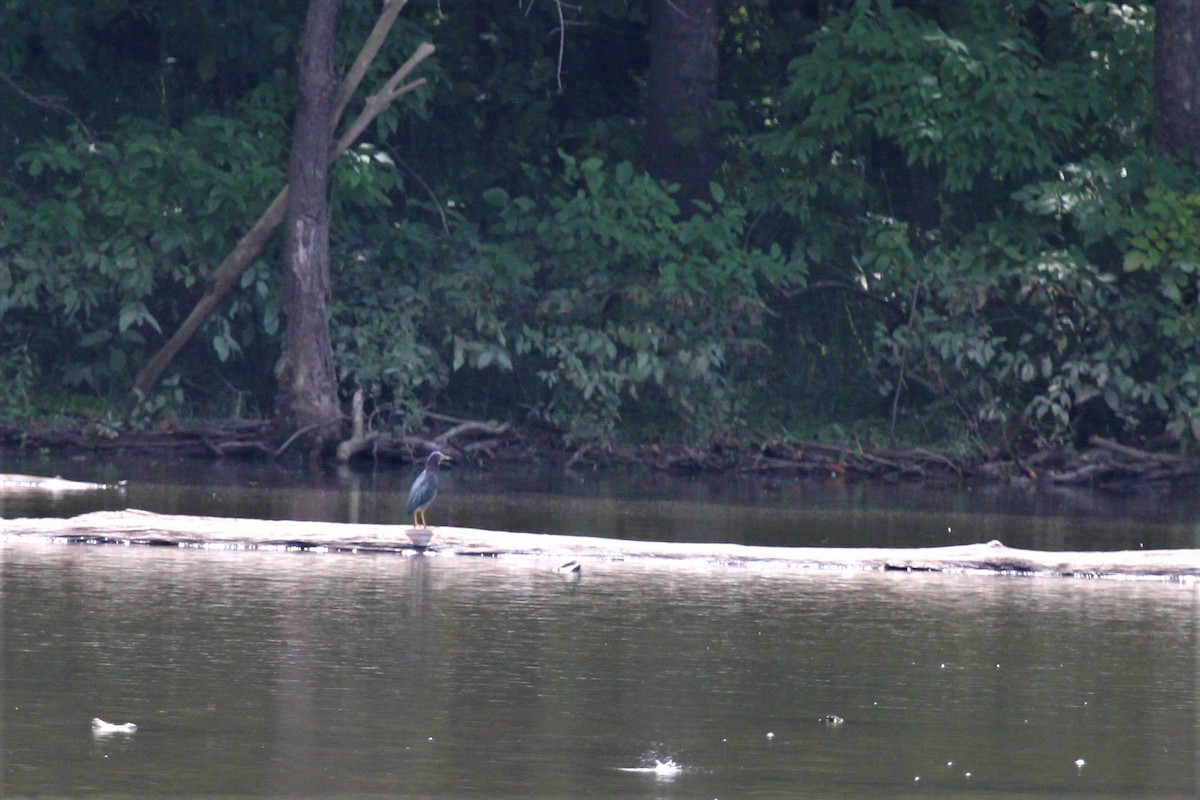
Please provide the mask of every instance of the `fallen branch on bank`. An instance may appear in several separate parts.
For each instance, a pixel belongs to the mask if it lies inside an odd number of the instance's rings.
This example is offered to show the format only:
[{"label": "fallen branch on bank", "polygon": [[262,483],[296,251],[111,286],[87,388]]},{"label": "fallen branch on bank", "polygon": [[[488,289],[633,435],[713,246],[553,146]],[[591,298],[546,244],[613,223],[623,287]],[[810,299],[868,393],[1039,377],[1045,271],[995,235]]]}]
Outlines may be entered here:
[{"label": "fallen branch on bank", "polygon": [[973,472],[967,464],[945,455],[918,448],[902,450],[886,448],[871,452],[864,449],[808,442],[768,444],[761,453],[743,459],[736,468],[742,472],[773,472],[788,471],[839,478],[850,476],[894,481],[942,477],[962,478]]},{"label": "fallen branch on bank", "polygon": [[422,460],[428,453],[439,450],[458,458],[480,454],[492,455],[501,444],[502,438],[511,432],[511,425],[507,422],[468,420],[439,416],[441,420],[455,423],[451,428],[432,438],[367,431],[363,397],[361,390],[355,393],[352,402],[352,436],[338,445],[335,456],[339,462],[348,462],[369,449],[372,457],[395,456],[414,461]]},{"label": "fallen branch on bank", "polygon": [[[1093,437],[1091,448],[1078,452],[1051,449],[983,461],[919,448],[853,447],[778,438],[763,441],[723,439],[701,448],[678,443],[641,446],[617,443],[585,442],[569,453],[559,449],[560,440],[519,431],[508,422],[464,419],[423,411],[425,423],[435,427],[424,433],[394,433],[370,430],[356,410],[353,435],[339,446],[339,461],[363,458],[404,463],[421,460],[435,448],[476,465],[495,460],[541,461],[570,471],[588,468],[646,468],[675,473],[738,473],[767,476],[790,476],[855,481],[958,483],[965,480],[1094,488],[1110,491],[1133,492],[1200,477],[1200,461],[1173,453],[1156,453]],[[58,449],[137,452],[185,457],[276,459],[271,423],[266,420],[232,420],[161,426],[155,431],[129,432],[81,415],[71,427],[31,429],[0,424],[0,444]]]},{"label": "fallen branch on bank", "polygon": [[1047,471],[1046,476],[1050,482],[1060,485],[1096,485],[1104,488],[1128,490],[1200,475],[1200,465],[1174,453],[1160,453],[1143,450],[1118,443],[1094,435],[1089,441],[1094,449],[1082,453],[1078,461],[1064,469]]},{"label": "fallen branch on bank", "polygon": [[684,561],[717,567],[754,566],[805,569],[843,569],[1106,578],[1138,578],[1193,582],[1200,577],[1200,550],[1149,550],[1106,552],[1046,552],[1009,548],[998,542],[933,548],[869,548],[769,547],[731,544],[655,542],[437,527],[427,550],[413,546],[407,525],[350,524],[165,515],[135,510],[95,512],[67,519],[0,519],[0,537],[15,539],[30,537],[75,543],[109,543],[235,549],[402,553],[420,549],[431,554],[519,556],[539,559]]},{"label": "fallen branch on bank", "polygon": [[1163,463],[1171,463],[1176,464],[1185,463],[1186,459],[1177,454],[1153,452],[1139,449],[1117,443],[1099,436],[1092,436],[1088,442],[1092,445],[1110,451],[1127,459],[1140,462]]}]

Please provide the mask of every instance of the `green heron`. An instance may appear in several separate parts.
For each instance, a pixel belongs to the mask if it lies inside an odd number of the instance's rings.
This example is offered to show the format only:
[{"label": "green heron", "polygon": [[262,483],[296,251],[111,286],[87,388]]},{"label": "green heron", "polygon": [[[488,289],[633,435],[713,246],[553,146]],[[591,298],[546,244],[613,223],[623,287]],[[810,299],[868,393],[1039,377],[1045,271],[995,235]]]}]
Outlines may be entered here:
[{"label": "green heron", "polygon": [[412,516],[414,528],[418,526],[418,520],[421,527],[426,528],[425,511],[433,502],[437,494],[439,469],[442,462],[452,458],[438,451],[434,451],[427,459],[423,470],[415,479],[410,489],[406,508],[407,514]]}]

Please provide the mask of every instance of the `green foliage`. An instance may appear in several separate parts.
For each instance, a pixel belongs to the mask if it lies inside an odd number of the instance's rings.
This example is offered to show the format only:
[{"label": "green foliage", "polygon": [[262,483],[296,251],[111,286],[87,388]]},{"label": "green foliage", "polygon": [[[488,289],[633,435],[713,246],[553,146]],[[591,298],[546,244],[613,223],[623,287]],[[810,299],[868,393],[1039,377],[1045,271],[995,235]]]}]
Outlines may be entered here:
[{"label": "green foliage", "polygon": [[703,434],[729,421],[739,401],[730,385],[730,357],[756,350],[754,338],[766,311],[758,287],[787,281],[781,256],[743,248],[744,212],[730,202],[683,221],[669,192],[625,162],[608,169],[597,159],[577,160],[564,154],[560,190],[541,203],[494,189],[485,196],[495,215],[485,237],[478,241],[463,234],[442,235],[416,222],[377,240],[377,246],[340,262],[339,286],[354,287],[353,302],[339,301],[335,318],[335,344],[343,383],[364,386],[378,402],[414,396],[434,397],[459,375],[460,403],[492,402],[499,396],[497,374],[510,374],[514,402],[526,404],[533,415],[575,441],[612,438],[624,410],[656,408],[662,424]]},{"label": "green foliage", "polygon": [[1140,153],[1149,105],[1150,16],[1146,7],[1101,3],[972,3],[970,8],[860,1],[811,37],[811,50],[793,61],[771,125],[755,142],[759,153],[784,167],[764,211],[798,220],[804,231],[795,245],[808,251],[816,272],[860,287],[895,310],[857,309],[857,329],[872,330],[867,367],[902,423],[909,414],[955,416],[970,426],[981,442],[1027,434],[1042,442],[1067,437],[1077,408],[1090,401],[1101,401],[1133,431],[1191,434],[1194,392],[1197,213],[1193,168],[1177,164],[1162,171]]},{"label": "green foliage", "polygon": [[34,411],[33,400],[38,378],[37,370],[27,345],[20,344],[10,348],[0,356],[0,418],[9,419],[22,419],[31,416]]},{"label": "green foliage", "polygon": [[[1126,79],[1124,95],[1113,96],[1112,60],[1139,35],[1145,43],[1144,20],[1135,18],[1118,27],[1107,20],[1074,20],[1077,3],[1045,2],[1049,23],[1066,39],[1053,63],[1039,50],[1025,21],[1034,3],[1005,4],[1005,11],[981,10],[953,29],[907,8],[894,8],[890,2],[857,2],[852,11],[837,17],[811,37],[811,51],[793,61],[780,98],[780,120],[759,143],[765,153],[814,165],[825,163],[851,173],[842,179],[874,182],[879,167],[894,187],[904,184],[896,171],[900,166],[934,171],[942,192],[957,193],[980,187],[980,181],[1008,182],[1028,179],[1055,166],[1089,140],[1095,123],[1107,124],[1123,113],[1129,117],[1129,93],[1139,88]],[[1104,34],[1115,27],[1123,36]]]},{"label": "green foliage", "polygon": [[1098,160],[1064,170],[1058,179],[1033,184],[1014,194],[1026,215],[986,227],[954,248],[930,252],[920,267],[926,278],[907,324],[879,335],[879,362],[893,377],[880,385],[892,392],[906,369],[909,392],[917,384],[975,425],[978,432],[1028,425],[1041,441],[1061,440],[1072,433],[1074,415],[1085,403],[1100,402],[1130,430],[1148,434],[1164,430],[1180,440],[1195,442],[1200,431],[1197,312],[1200,241],[1198,176],[1184,169],[1133,157],[1120,167]]},{"label": "green foliage", "polygon": [[1129,236],[1123,267],[1129,272],[1150,271],[1158,273],[1161,280],[1161,290],[1164,296],[1177,303],[1182,301],[1184,292],[1190,289],[1195,282],[1195,275],[1200,268],[1200,193],[1185,194],[1171,188],[1151,185],[1144,190],[1145,203],[1130,214],[1124,225]]},{"label": "green foliage", "polygon": [[442,236],[422,225],[412,222],[390,240],[378,240],[375,247],[344,252],[336,259],[335,280],[336,286],[331,330],[339,379],[347,389],[361,388],[375,405],[396,404],[405,407],[419,398],[434,398],[447,384],[450,368],[435,345],[449,333],[445,326],[453,321],[443,318],[428,290],[427,281],[464,246],[456,237]]},{"label": "green foliage", "polygon": [[[0,334],[11,341],[28,341],[38,357],[56,365],[65,383],[101,392],[121,391],[146,353],[148,341],[177,326],[203,287],[208,274],[230,249],[282,182],[280,166],[285,160],[284,125],[271,92],[265,89],[244,106],[242,117],[199,116],[178,130],[130,117],[111,141],[90,142],[77,133],[65,141],[46,141],[26,149],[17,162],[19,171],[6,182],[0,205]],[[260,263],[243,278],[243,293],[207,327],[213,351],[222,362],[255,341],[260,331],[274,329],[279,315],[275,281]]]},{"label": "green foliage", "polygon": [[795,129],[781,133],[799,152],[851,146],[867,132],[894,143],[908,164],[938,169],[947,191],[969,190],[981,174],[1001,179],[1031,175],[1054,165],[1060,152],[1078,135],[1083,119],[1101,104],[1095,85],[1076,64],[1066,63],[1053,70],[1042,69],[1038,52],[1016,24],[1007,31],[987,30],[985,36],[966,28],[953,34],[905,9],[893,9],[889,3],[860,3],[858,10],[814,36],[812,53],[794,62],[783,100],[806,108],[805,120]]},{"label": "green foliage", "polygon": [[[672,416],[671,427],[693,435],[708,435],[731,422],[744,401],[732,380],[738,364],[757,352],[766,307],[759,290],[801,279],[790,273],[778,248],[768,252],[743,247],[745,212],[713,185],[714,203],[684,220],[669,192],[625,161],[608,168],[598,159],[577,160],[563,153],[563,192],[542,203],[494,190],[485,197],[498,211],[480,255],[507,290],[504,306],[510,319],[520,310],[501,340],[488,325],[475,324],[476,338],[462,340],[461,350],[474,341],[503,346],[549,390],[534,406],[534,413],[576,439],[611,438],[624,409],[662,407]],[[492,351],[482,346],[480,359]]]},{"label": "green foliage", "polygon": [[[1104,404],[1131,432],[1200,438],[1197,296],[1200,291],[1200,184],[1194,165],[1150,159],[1145,139],[1151,118],[1152,5],[1068,0],[722,4],[722,87],[714,118],[725,156],[709,204],[685,219],[670,191],[644,174],[644,89],[648,59],[646,5],[606,0],[576,8],[541,2],[503,15],[482,4],[412,3],[362,89],[372,92],[421,39],[437,42],[426,87],[383,115],[360,146],[334,165],[334,346],[343,390],[365,389],[377,410],[443,406],[511,419],[524,412],[576,442],[620,435],[709,437],[744,418],[769,429],[819,430],[826,421],[859,432],[862,415],[882,415],[885,427],[940,438],[968,429],[980,443],[1065,441],[1081,403]],[[0,9],[0,69],[31,95],[63,97],[68,114],[0,88],[0,302],[0,337],[23,345],[0,359],[0,409],[20,409],[51,381],[89,393],[121,392],[148,354],[190,309],[209,275],[285,180],[293,86],[288,74],[303,11],[293,3],[42,3],[14,0]],[[172,383],[153,401],[174,412],[214,383],[263,405],[269,399],[281,320],[276,254],[266,254],[184,355],[180,375],[219,378]],[[337,59],[344,67],[375,19],[377,3],[351,0],[344,7]]]},{"label": "green foliage", "polygon": [[[611,438],[626,411],[657,420],[660,427],[704,437],[730,422],[744,401],[733,381],[739,364],[762,349],[757,338],[767,311],[759,289],[795,281],[778,253],[744,248],[745,213],[730,200],[683,220],[669,191],[625,162],[609,168],[597,159],[577,160],[564,154],[560,190],[541,202],[495,189],[485,194],[495,216],[480,242],[460,235],[439,237],[426,227],[410,224],[367,256],[342,263],[339,285],[355,287],[352,303],[339,302],[334,334],[343,381],[367,387],[377,400],[439,392],[459,374],[460,403],[494,401],[501,395],[499,383],[511,383],[515,401],[527,405],[532,415],[575,441]],[[465,374],[482,376],[479,384]]]}]

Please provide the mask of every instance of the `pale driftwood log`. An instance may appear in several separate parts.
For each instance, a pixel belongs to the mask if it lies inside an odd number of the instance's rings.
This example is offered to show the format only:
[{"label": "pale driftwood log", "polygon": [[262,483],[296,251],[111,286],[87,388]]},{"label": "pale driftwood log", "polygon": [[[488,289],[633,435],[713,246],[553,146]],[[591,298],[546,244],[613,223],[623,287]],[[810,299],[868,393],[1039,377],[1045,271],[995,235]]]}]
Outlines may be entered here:
[{"label": "pale driftwood log", "polygon": [[18,474],[0,474],[0,491],[57,493],[95,491],[124,488],[125,481],[116,484],[103,484],[66,480],[59,477],[46,477]]},{"label": "pale driftwood log", "polygon": [[340,443],[336,450],[336,461],[343,463],[348,462],[361,452],[377,445],[385,438],[384,434],[373,433],[353,437]]},{"label": "pale driftwood log", "polygon": [[340,443],[336,450],[336,457],[339,462],[347,462],[357,453],[369,446],[374,440],[374,435],[368,437],[365,432],[364,395],[362,388],[357,388],[353,394],[351,415],[352,429],[352,434],[351,438]]},{"label": "pale driftwood log", "polygon": [[[496,531],[436,526],[428,551],[433,554],[521,556],[540,559],[685,561],[714,567],[749,566],[823,569],[883,570],[1150,579],[1193,582],[1200,578],[1200,550],[1168,550],[1100,552],[1045,552],[1009,548],[998,542],[934,548],[872,548],[774,547],[703,543],[667,543]],[[0,519],[0,537],[11,539],[30,537],[70,542],[138,544],[240,549],[304,549],[346,552],[400,552],[413,550],[407,525],[350,524],[298,521],[277,521],[168,515],[131,510],[90,513],[68,519]]]},{"label": "pale driftwood log", "polygon": [[508,422],[503,423],[492,420],[484,421],[466,420],[436,437],[438,441],[449,443],[464,436],[480,434],[490,436],[498,436],[507,433],[511,426]]}]

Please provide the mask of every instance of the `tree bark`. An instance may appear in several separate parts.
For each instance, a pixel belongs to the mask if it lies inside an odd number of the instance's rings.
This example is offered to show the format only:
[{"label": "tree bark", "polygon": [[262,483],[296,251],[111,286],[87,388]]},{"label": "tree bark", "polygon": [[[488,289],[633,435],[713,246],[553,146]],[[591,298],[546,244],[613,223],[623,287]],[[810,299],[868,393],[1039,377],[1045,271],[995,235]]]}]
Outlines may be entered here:
[{"label": "tree bark", "polygon": [[650,173],[657,178],[678,184],[681,210],[686,216],[694,210],[691,200],[711,200],[709,184],[714,178],[719,161],[716,133],[712,120],[713,105],[716,98],[719,63],[718,49],[717,0],[653,0],[650,34],[651,61],[648,79],[647,138]]},{"label": "tree bark", "polygon": [[1159,153],[1200,158],[1200,4],[1193,0],[1159,0],[1155,3],[1154,66],[1155,104],[1155,143]]},{"label": "tree bark", "polygon": [[339,412],[329,324],[331,293],[329,234],[331,213],[328,198],[328,158],[332,144],[332,119],[338,100],[338,81],[332,64],[340,0],[310,0],[299,59],[299,103],[294,124],[293,143],[289,166],[289,186],[284,247],[284,311],[287,318],[276,414],[281,424],[294,429],[311,426],[315,441],[329,441],[338,437]]}]

